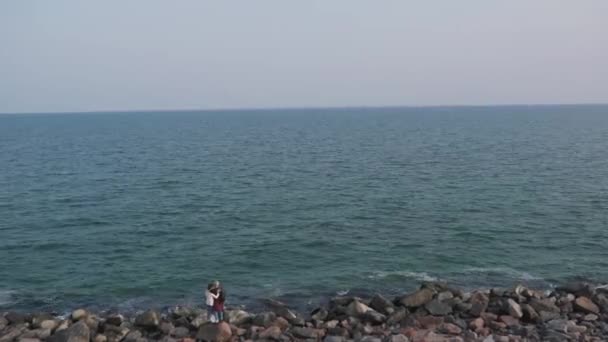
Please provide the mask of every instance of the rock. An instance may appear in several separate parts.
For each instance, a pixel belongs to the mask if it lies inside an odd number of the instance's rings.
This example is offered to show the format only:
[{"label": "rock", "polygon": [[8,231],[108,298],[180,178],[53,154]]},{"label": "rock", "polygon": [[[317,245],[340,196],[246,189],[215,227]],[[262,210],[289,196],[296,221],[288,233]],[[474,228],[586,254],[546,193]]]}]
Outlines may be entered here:
[{"label": "rock", "polygon": [[443,324],[439,326],[438,330],[440,333],[452,335],[459,335],[462,333],[462,329],[456,325],[451,323],[443,323]]},{"label": "rock", "polygon": [[97,334],[93,340],[93,342],[107,342],[107,337],[105,335],[101,334]]},{"label": "rock", "polygon": [[540,311],[539,314],[539,320],[543,322],[550,321],[548,320],[556,319],[560,317],[560,314],[555,312],[545,311]]},{"label": "rock", "polygon": [[201,325],[208,322],[207,316],[203,314],[199,314],[190,321],[190,327],[191,325],[194,329],[198,329]]},{"label": "rock", "polygon": [[360,340],[360,342],[381,342],[383,341],[379,338],[374,336],[363,336]]},{"label": "rock", "polygon": [[425,309],[431,314],[437,316],[443,316],[448,314],[452,312],[452,307],[436,299],[434,299],[424,305]]},{"label": "rock", "polygon": [[306,327],[295,327],[290,330],[290,331],[295,337],[307,339],[317,339],[323,336],[323,335],[322,331],[317,329]]},{"label": "rock", "polygon": [[608,297],[605,297],[607,296],[603,294],[599,294],[594,297],[594,302],[600,307],[602,312],[607,313],[608,311]]},{"label": "rock", "polygon": [[452,292],[450,291],[444,291],[439,293],[438,292],[436,299],[440,301],[443,301],[454,298],[454,296]]},{"label": "rock", "polygon": [[128,334],[130,330],[126,327],[122,326],[105,325],[107,326],[104,326],[104,334],[106,335],[107,339],[108,342],[116,342],[120,341]]},{"label": "rock", "polygon": [[264,339],[268,339],[279,340],[279,339],[282,334],[282,333],[281,329],[277,326],[274,325],[269,327],[263,331],[259,334],[259,338]]},{"label": "rock", "polygon": [[529,322],[535,322],[539,319],[539,315],[533,307],[528,304],[522,304],[520,307],[522,311],[523,319]]},{"label": "rock", "polygon": [[46,340],[49,342],[89,342],[90,338],[90,330],[84,321],[79,321],[66,329],[55,333]]},{"label": "rock", "polygon": [[142,334],[140,331],[136,330],[132,330],[124,337],[123,342],[135,342],[142,338]]},{"label": "rock", "polygon": [[512,299],[509,298],[506,303],[507,307],[507,311],[509,315],[518,319],[523,317],[523,313],[520,305]]},{"label": "rock", "polygon": [[409,342],[409,338],[402,334],[395,334],[397,335],[392,335],[387,338],[387,342]]},{"label": "rock", "polygon": [[329,314],[327,310],[323,308],[318,308],[311,313],[311,318],[314,320],[321,321],[323,321],[328,317],[328,313]]},{"label": "rock", "polygon": [[18,342],[41,342],[41,340],[37,338],[20,338],[19,337]]},{"label": "rock", "polygon": [[483,318],[479,317],[480,318],[473,319],[469,324],[469,328],[474,331],[477,331],[483,328],[485,323]]},{"label": "rock", "polygon": [[369,306],[373,309],[381,313],[386,315],[390,314],[388,309],[394,307],[393,303],[388,300],[384,297],[379,294],[375,294],[372,298]]},{"label": "rock", "polygon": [[368,322],[375,325],[381,324],[386,320],[386,316],[374,310],[371,310],[371,309],[364,313],[362,317],[363,321]]},{"label": "rock", "polygon": [[444,319],[443,317],[431,316],[425,316],[421,317],[418,317],[416,321],[422,328],[427,329],[434,329],[444,323]]},{"label": "rock", "polygon": [[181,338],[188,337],[190,334],[190,332],[188,328],[184,327],[176,327],[170,332],[170,336],[180,339]]},{"label": "rock", "polygon": [[0,333],[0,342],[10,342],[12,341],[24,333],[27,329],[26,325],[22,323],[20,324],[10,326]]},{"label": "rock", "polygon": [[277,317],[275,321],[272,324],[272,325],[277,326],[283,331],[290,327],[290,324],[285,318],[281,317]]},{"label": "rock", "polygon": [[106,324],[110,324],[116,326],[120,326],[124,321],[125,320],[123,315],[119,314],[115,314],[107,317],[105,321]]},{"label": "rock", "polygon": [[543,299],[537,299],[533,298],[535,299],[530,300],[529,305],[540,314],[541,311],[552,312],[559,313],[560,311],[559,307],[557,307],[553,301],[547,298]]},{"label": "rock", "polygon": [[560,292],[571,293],[577,296],[589,296],[589,297],[593,296],[594,292],[595,292],[592,285],[586,282],[572,282],[557,287],[556,290]]},{"label": "rock", "polygon": [[197,334],[197,339],[203,340],[209,342],[228,342],[232,336],[231,328],[229,324],[225,322],[221,322],[216,324],[212,323],[207,323],[201,326]]},{"label": "rock", "polygon": [[57,333],[59,331],[66,330],[70,325],[71,321],[66,319],[66,320],[61,321],[55,329],[55,333]]},{"label": "rock", "polygon": [[409,313],[406,308],[400,307],[402,308],[399,308],[389,316],[386,323],[390,325],[393,325],[402,321]]},{"label": "rock", "polygon": [[48,338],[51,334],[52,333],[51,329],[44,329],[40,328],[40,329],[31,330],[24,333],[21,337],[26,338],[34,338],[44,340]]},{"label": "rock", "polygon": [[335,336],[331,335],[329,336],[325,336],[325,339],[324,337],[323,342],[346,342],[346,339],[342,336]]},{"label": "rock", "polygon": [[136,317],[135,321],[135,325],[150,329],[152,329],[158,327],[160,323],[160,316],[157,311],[152,310],[148,310],[141,314]]},{"label": "rock", "polygon": [[582,320],[587,321],[596,321],[599,317],[597,315],[593,314],[589,314],[585,315],[582,319]]},{"label": "rock", "polygon": [[434,291],[428,288],[423,288],[411,294],[405,296],[400,299],[399,302],[402,305],[409,308],[413,308],[422,306],[433,299]]},{"label": "rock", "polygon": [[159,330],[165,335],[169,335],[175,328],[175,327],[172,323],[168,322],[162,322],[159,326]]},{"label": "rock", "polygon": [[547,328],[553,330],[566,333],[567,331],[568,325],[568,321],[564,319],[555,319],[547,322],[546,325]]},{"label": "rock", "polygon": [[346,314],[352,317],[359,317],[366,313],[367,311],[372,310],[371,308],[357,300],[353,300],[347,307],[346,310]]},{"label": "rock", "polygon": [[598,314],[600,311],[598,306],[590,299],[586,297],[580,297],[576,298],[574,302],[574,308],[578,310],[579,311],[586,313]]},{"label": "rock", "polygon": [[51,315],[47,313],[39,313],[41,314],[36,314],[32,316],[31,321],[31,326],[36,329],[40,328],[40,324],[44,321],[49,320],[53,321],[54,317]]},{"label": "rock", "polygon": [[9,324],[14,325],[23,323],[26,321],[27,317],[26,315],[16,312],[8,312],[4,317],[8,322]]},{"label": "rock", "polygon": [[74,311],[73,311],[71,315],[71,317],[73,321],[77,321],[84,318],[88,315],[87,311],[83,309],[78,309]]},{"label": "rock", "polygon": [[499,321],[504,323],[509,327],[519,325],[519,320],[516,318],[509,315],[502,315],[500,316],[499,317]]},{"label": "rock", "polygon": [[58,323],[58,322],[53,319],[42,320],[38,325],[38,327],[42,329],[48,329],[52,331],[53,330],[57,327]]},{"label": "rock", "polygon": [[472,306],[469,312],[472,316],[477,317],[481,315],[487,308],[488,307],[489,299],[487,295],[481,292],[476,292],[471,295],[469,301]]},{"label": "rock", "polygon": [[276,314],[273,312],[266,312],[258,314],[253,318],[253,324],[259,326],[268,327],[273,323],[276,318]]}]

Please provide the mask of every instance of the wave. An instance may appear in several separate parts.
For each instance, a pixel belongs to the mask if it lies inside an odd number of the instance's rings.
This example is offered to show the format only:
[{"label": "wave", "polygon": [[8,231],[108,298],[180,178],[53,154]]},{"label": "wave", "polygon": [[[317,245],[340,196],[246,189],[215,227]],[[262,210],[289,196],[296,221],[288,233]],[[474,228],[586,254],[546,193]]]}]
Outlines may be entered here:
[{"label": "wave", "polygon": [[441,279],[437,277],[432,276],[425,272],[401,271],[377,271],[367,277],[373,279],[384,279],[390,277],[403,277],[416,280],[417,281],[431,282],[440,281]]},{"label": "wave", "polygon": [[5,306],[7,306],[15,303],[15,295],[16,291],[12,290],[4,290],[0,289],[0,307]]},{"label": "wave", "polygon": [[528,281],[540,280],[544,280],[544,278],[532,274],[525,271],[522,271],[507,267],[468,267],[463,270],[463,273],[468,274],[474,273],[481,274],[494,274],[505,275],[511,278],[523,280]]}]

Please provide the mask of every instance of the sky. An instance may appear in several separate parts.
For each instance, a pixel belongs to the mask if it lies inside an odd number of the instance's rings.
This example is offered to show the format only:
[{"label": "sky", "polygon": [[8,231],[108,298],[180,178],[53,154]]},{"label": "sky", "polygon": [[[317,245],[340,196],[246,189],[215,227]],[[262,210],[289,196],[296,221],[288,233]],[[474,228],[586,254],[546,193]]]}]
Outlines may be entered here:
[{"label": "sky", "polygon": [[0,2],[0,113],[237,108],[464,105],[593,103],[608,103],[608,0],[462,0],[456,1],[262,0],[250,1],[156,0],[52,1],[6,0]]}]

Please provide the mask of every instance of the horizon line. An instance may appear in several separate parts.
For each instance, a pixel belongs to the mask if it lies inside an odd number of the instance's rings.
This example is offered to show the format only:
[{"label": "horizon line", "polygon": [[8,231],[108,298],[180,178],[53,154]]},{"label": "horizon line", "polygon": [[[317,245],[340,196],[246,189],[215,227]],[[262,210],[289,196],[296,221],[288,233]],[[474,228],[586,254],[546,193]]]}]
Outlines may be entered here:
[{"label": "horizon line", "polygon": [[608,102],[588,103],[543,103],[527,104],[523,103],[515,104],[465,104],[443,105],[364,105],[342,106],[304,106],[298,107],[294,106],[276,107],[229,107],[207,108],[184,108],[162,109],[132,109],[124,110],[118,109],[71,111],[28,112],[0,112],[0,115],[20,115],[43,114],[102,114],[125,113],[152,113],[175,112],[225,112],[248,111],[274,111],[321,110],[325,109],[332,110],[373,109],[412,109],[435,108],[462,108],[507,107],[554,107],[561,106],[565,107],[582,106],[608,106]]}]

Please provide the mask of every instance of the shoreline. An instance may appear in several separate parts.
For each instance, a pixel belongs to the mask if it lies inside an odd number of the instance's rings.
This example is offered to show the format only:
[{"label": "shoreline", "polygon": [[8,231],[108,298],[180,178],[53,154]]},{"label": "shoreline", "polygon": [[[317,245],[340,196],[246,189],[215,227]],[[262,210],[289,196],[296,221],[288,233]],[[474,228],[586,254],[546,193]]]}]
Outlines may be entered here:
[{"label": "shoreline", "polygon": [[110,311],[90,312],[84,309],[77,309],[67,316],[32,311],[24,313],[14,311],[0,312],[0,342],[143,342],[160,341],[164,342],[221,341],[275,341],[282,342],[303,340],[333,342],[360,341],[364,342],[459,341],[604,341],[608,339],[608,288],[584,282],[571,283],[548,290],[535,290],[520,285],[509,289],[479,289],[466,292],[444,283],[428,282],[422,284],[419,289],[394,297],[386,297],[378,293],[364,298],[348,295],[333,297],[325,304],[309,312],[300,312],[275,299],[267,299],[254,311],[246,311],[238,307],[226,308],[226,322],[218,324],[209,323],[204,309],[179,306],[159,311],[151,309],[136,313]]}]

